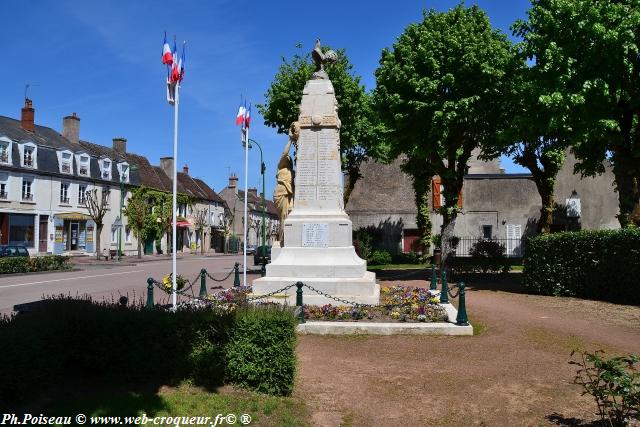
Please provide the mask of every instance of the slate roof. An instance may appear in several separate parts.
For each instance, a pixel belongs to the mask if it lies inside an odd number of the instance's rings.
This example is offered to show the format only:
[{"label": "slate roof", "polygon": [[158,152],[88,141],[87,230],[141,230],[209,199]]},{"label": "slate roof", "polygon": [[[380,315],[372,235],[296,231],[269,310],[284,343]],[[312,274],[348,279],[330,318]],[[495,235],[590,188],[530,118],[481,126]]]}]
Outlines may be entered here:
[{"label": "slate roof", "polygon": [[[249,197],[247,201],[247,205],[248,209],[253,211],[262,212],[262,198],[256,195],[249,191]],[[279,215],[278,209],[273,201],[266,199],[266,212],[271,215],[278,217]],[[243,190],[238,190],[237,195],[240,201],[244,202],[244,194],[245,194]]]},{"label": "slate roof", "polygon": [[[135,166],[129,173],[129,180],[132,185],[142,185],[162,191],[172,191],[172,181],[159,166],[151,165],[146,157],[133,153],[119,153],[111,147],[104,146],[81,140],[77,144],[70,141],[52,128],[36,125],[35,132],[30,132],[23,129],[20,121],[9,117],[0,116],[0,136],[5,136],[16,142],[30,141],[38,146],[36,158],[37,170],[20,167],[18,144],[12,144],[13,148],[11,153],[13,166],[1,166],[2,168],[65,177],[73,177],[81,180],[87,179],[110,182],[114,185],[118,185],[120,180],[117,164],[123,161]],[[200,179],[195,179],[186,174],[178,172],[178,192],[190,195],[198,199],[213,201],[224,205],[224,200]],[[72,157],[72,174],[64,174],[60,173],[57,154],[59,150],[68,150],[76,154],[81,153],[87,153],[90,157],[90,177],[79,176],[75,156]],[[111,180],[102,179],[99,163],[101,157],[110,158],[112,167]]]}]

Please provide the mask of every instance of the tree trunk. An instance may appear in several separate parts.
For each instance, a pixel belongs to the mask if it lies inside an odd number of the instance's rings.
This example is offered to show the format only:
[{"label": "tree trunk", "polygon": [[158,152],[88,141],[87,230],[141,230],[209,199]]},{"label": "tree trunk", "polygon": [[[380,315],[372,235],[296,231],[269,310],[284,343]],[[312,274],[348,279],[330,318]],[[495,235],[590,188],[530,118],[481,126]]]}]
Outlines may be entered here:
[{"label": "tree trunk", "polygon": [[204,237],[205,233],[204,232],[204,228],[201,232],[201,254],[204,254],[205,241]]},{"label": "tree trunk", "polygon": [[626,150],[615,151],[613,157],[613,171],[615,179],[616,189],[618,193],[619,207],[619,213],[617,217],[622,228],[628,227],[633,224],[633,215],[635,207],[640,203],[640,180],[637,176],[633,176],[637,173],[634,163],[634,158],[630,153],[626,153]]},{"label": "tree trunk", "polygon": [[96,254],[97,260],[100,260],[101,254],[102,253],[101,246],[101,233],[103,228],[103,224],[96,224]]},{"label": "tree trunk", "polygon": [[452,239],[454,236],[454,231],[457,214],[455,211],[454,213],[448,214],[447,213],[443,214],[443,223],[441,229],[441,247],[442,253],[441,257],[442,261],[441,261],[443,268],[446,268],[448,264],[450,254],[454,248],[452,244]]},{"label": "tree trunk", "polygon": [[432,226],[430,215],[431,215],[429,201],[430,177],[425,177],[421,175],[416,175],[413,184],[417,209],[416,221],[420,237],[419,236],[420,244],[427,250],[429,250],[431,242]]},{"label": "tree trunk", "polygon": [[142,259],[142,243],[140,238],[137,239],[138,249],[138,256],[137,254],[138,259]]},{"label": "tree trunk", "polygon": [[541,213],[538,223],[537,227],[539,233],[546,234],[550,233],[551,229],[551,225],[553,222],[553,215],[555,208],[555,204],[553,191],[539,190],[542,202]]}]

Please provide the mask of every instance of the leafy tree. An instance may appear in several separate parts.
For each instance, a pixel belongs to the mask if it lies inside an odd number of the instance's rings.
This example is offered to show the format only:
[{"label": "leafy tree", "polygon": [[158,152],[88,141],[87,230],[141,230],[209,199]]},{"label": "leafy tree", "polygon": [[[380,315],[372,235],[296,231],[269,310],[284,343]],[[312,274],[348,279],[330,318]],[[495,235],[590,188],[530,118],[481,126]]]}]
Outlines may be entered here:
[{"label": "leafy tree", "polygon": [[604,172],[606,160],[611,161],[619,200],[619,221],[622,227],[632,224],[632,214],[640,199],[640,0],[601,1],[587,0],[532,0],[532,7],[528,13],[528,20],[518,22],[515,27],[517,34],[523,37],[530,57],[543,64],[549,73],[554,73],[565,82],[565,96],[575,101],[577,105],[571,118],[572,138],[573,149],[579,161],[575,170],[589,176]]},{"label": "leafy tree", "polygon": [[[474,148],[483,147],[508,125],[509,110],[505,104],[511,84],[510,80],[517,63],[512,47],[504,34],[492,28],[485,13],[476,6],[469,8],[460,5],[447,12],[425,11],[422,22],[409,25],[391,49],[383,49],[380,66],[376,71],[377,87],[373,95],[380,117],[387,129],[381,152],[388,151],[391,156],[405,155],[411,167],[407,171],[424,170],[439,175],[444,188],[445,204],[440,210],[444,220],[441,231],[443,259],[445,263],[451,248],[451,241],[458,211],[458,200],[469,159]],[[424,209],[425,197],[420,197],[418,211]],[[415,176],[421,180],[425,177]]]},{"label": "leafy tree", "polygon": [[201,254],[204,254],[204,231],[207,224],[207,210],[201,209],[196,209],[193,215],[194,221],[194,227],[196,232],[200,237]]},{"label": "leafy tree", "polygon": [[153,214],[148,203],[147,190],[145,187],[139,187],[132,192],[132,194],[123,210],[124,215],[127,217],[127,222],[138,242],[138,258],[142,259],[142,243],[150,236],[154,236],[157,227],[152,218],[148,218]]},{"label": "leafy tree", "polygon": [[[369,96],[360,82],[360,77],[353,75],[352,70],[353,66],[349,61],[344,50],[338,50],[338,62],[325,65],[325,69],[334,87],[339,110],[338,112],[342,125],[340,131],[342,163],[343,170],[348,173],[348,182],[344,192],[345,203],[359,176],[359,165],[364,159],[375,136],[374,119]],[[296,54],[288,61],[283,57],[283,62],[265,95],[265,103],[257,106],[265,121],[265,125],[276,128],[278,133],[287,133],[291,122],[298,120],[300,103],[305,84],[311,77],[315,69],[311,56],[308,52],[304,55]],[[324,51],[331,49],[325,46]]]},{"label": "leafy tree", "polygon": [[97,188],[89,190],[85,192],[85,206],[87,209],[89,214],[96,226],[96,256],[99,261],[101,254],[101,235],[104,224],[103,221],[105,215],[108,208],[110,193],[109,188],[103,188],[99,196]]}]

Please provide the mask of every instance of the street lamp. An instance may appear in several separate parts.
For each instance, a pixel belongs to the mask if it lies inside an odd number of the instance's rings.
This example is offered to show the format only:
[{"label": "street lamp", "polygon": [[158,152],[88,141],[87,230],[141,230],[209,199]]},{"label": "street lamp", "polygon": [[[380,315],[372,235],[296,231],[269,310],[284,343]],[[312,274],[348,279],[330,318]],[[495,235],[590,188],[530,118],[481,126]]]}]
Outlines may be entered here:
[{"label": "street lamp", "polygon": [[253,139],[249,139],[249,149],[252,143],[258,147],[260,151],[261,172],[262,178],[262,217],[261,221],[262,237],[262,242],[261,249],[262,253],[261,260],[261,275],[263,278],[266,274],[266,257],[265,236],[266,232],[265,227],[265,216],[266,212],[265,191],[265,176],[266,166],[263,160],[263,152],[261,147],[259,143]]}]

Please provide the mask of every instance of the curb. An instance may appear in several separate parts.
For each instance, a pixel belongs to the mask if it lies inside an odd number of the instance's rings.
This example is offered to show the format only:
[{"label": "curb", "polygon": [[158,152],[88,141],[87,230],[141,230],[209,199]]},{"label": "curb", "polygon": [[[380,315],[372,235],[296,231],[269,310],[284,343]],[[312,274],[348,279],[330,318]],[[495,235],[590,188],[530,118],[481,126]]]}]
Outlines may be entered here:
[{"label": "curb", "polygon": [[17,277],[24,276],[37,275],[55,273],[63,273],[83,271],[83,269],[79,268],[70,268],[72,269],[58,270],[50,270],[33,272],[19,273],[0,274],[0,278]]},{"label": "curb", "polygon": [[317,321],[309,321],[297,326],[296,330],[299,334],[308,335],[428,335],[451,336],[473,336],[473,329],[471,325],[465,326],[458,326],[454,324],[445,322],[429,323],[386,323],[364,322],[339,322]]}]

